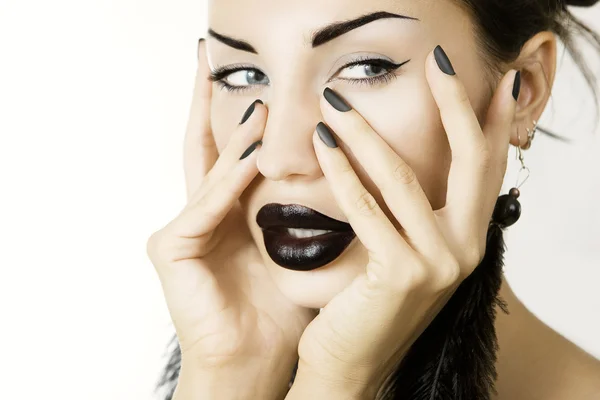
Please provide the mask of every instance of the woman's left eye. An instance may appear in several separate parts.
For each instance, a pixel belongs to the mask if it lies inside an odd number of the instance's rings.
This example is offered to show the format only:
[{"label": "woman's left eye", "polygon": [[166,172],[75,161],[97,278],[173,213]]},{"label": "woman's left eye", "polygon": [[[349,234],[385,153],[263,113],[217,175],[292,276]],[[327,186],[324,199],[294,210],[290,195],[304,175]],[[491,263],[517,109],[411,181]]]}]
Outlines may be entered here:
[{"label": "woman's left eye", "polygon": [[377,76],[388,72],[384,67],[377,65],[365,63],[363,64],[353,65],[349,67],[345,67],[342,71],[346,70],[350,73],[338,75],[338,78],[347,79],[360,79]]},{"label": "woman's left eye", "polygon": [[382,82],[388,82],[397,76],[393,72],[410,60],[398,64],[384,59],[367,59],[363,60],[357,60],[343,67],[336,76],[336,78],[341,80],[359,84],[363,83],[373,85]]}]

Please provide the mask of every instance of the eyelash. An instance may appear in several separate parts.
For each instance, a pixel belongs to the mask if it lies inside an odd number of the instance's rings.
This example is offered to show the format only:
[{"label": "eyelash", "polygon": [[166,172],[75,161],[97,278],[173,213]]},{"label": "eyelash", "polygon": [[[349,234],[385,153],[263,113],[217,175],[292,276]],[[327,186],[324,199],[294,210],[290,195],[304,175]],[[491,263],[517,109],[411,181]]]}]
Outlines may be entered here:
[{"label": "eyelash", "polygon": [[[365,84],[371,86],[382,83],[389,83],[398,76],[393,72],[406,63],[410,61],[410,59],[404,62],[397,64],[387,60],[378,58],[361,57],[341,67],[338,71],[339,72],[349,67],[360,65],[372,65],[386,69],[387,73],[373,77],[358,79],[340,78],[340,80],[346,81],[352,84]],[[244,70],[263,72],[256,68],[242,64],[234,64],[229,66],[219,67],[210,73],[209,80],[215,82],[221,86],[221,89],[225,89],[231,92],[242,92],[250,89],[254,85],[242,86],[234,86],[227,83],[224,78],[233,73]]]}]

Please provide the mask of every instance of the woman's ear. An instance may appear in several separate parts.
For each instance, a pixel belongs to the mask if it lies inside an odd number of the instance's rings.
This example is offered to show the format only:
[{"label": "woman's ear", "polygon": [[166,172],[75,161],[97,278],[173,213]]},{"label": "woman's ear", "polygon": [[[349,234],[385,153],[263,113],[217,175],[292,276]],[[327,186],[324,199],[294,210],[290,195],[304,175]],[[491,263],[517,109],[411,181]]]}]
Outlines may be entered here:
[{"label": "woman's ear", "polygon": [[511,134],[510,143],[514,146],[524,146],[527,142],[527,129],[533,129],[534,121],[538,121],[548,102],[555,76],[557,47],[556,38],[552,32],[544,31],[537,34],[528,40],[523,46],[519,56],[509,67],[521,70],[521,86],[514,123],[516,128]]}]

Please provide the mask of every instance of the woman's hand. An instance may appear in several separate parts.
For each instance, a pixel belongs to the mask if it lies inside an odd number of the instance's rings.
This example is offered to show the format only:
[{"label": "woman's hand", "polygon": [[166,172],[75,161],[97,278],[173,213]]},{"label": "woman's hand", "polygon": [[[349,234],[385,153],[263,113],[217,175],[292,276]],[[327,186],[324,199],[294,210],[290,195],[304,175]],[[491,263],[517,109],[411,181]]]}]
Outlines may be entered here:
[{"label": "woman's hand", "polygon": [[[294,305],[285,298],[273,282],[252,239],[237,199],[259,171],[256,166],[257,142],[262,136],[268,112],[262,103],[255,103],[245,115],[250,117],[237,127],[224,150],[218,154],[210,126],[211,83],[208,79],[209,71],[204,42],[199,46],[199,66],[184,146],[184,162],[188,200],[187,204],[177,217],[148,239],[148,253],[158,273],[172,320],[179,340],[182,360],[180,378],[175,397],[182,392],[185,399],[203,396],[222,399],[282,399],[285,395],[297,356],[297,345],[304,328],[314,316],[314,312]],[[239,158],[253,148],[256,150],[243,159]]]},{"label": "woman's hand", "polygon": [[[299,343],[299,368],[294,385],[287,398],[303,398],[325,392],[329,393],[329,398],[374,398],[378,390],[410,347],[443,307],[460,284],[481,261],[485,252],[487,231],[506,168],[510,133],[516,107],[516,95],[513,91],[517,71],[511,70],[502,78],[490,106],[483,130],[470,104],[464,86],[450,68],[445,68],[450,74],[441,71],[432,52],[426,60],[426,75],[448,136],[452,154],[446,205],[441,209],[434,211],[413,171],[384,141],[361,116],[333,91],[326,90],[322,105],[324,118],[331,129],[347,145],[379,189],[386,204],[403,229],[398,231],[360,181],[342,150],[327,139],[327,126],[320,124],[312,138],[321,167],[338,203],[360,240],[368,250],[369,258],[365,273],[358,276],[345,290],[335,297],[307,327]],[[330,145],[326,145],[319,136],[324,136]]]}]

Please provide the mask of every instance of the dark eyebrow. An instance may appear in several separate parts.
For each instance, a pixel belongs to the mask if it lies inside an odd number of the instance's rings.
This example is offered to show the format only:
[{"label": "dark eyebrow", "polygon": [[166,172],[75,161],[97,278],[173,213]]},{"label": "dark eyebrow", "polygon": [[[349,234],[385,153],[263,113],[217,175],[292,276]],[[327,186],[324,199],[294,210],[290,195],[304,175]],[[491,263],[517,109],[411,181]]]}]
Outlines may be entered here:
[{"label": "dark eyebrow", "polygon": [[252,53],[254,54],[258,54],[254,47],[247,42],[242,40],[236,39],[222,35],[209,28],[208,31],[208,35],[209,35],[226,45],[227,45],[236,49]]},{"label": "dark eyebrow", "polygon": [[[419,21],[418,18],[403,15],[380,11],[364,15],[354,19],[346,21],[333,23],[317,30],[312,36],[312,47],[315,48],[328,42],[342,35],[376,20],[387,18],[394,18],[414,20]],[[245,41],[220,34],[209,28],[207,34],[220,42],[233,48],[255,54],[259,54],[252,45]]]},{"label": "dark eyebrow", "polygon": [[315,32],[312,36],[312,47],[314,48],[324,44],[350,31],[377,20],[385,18],[396,18],[414,20],[420,21],[418,18],[397,14],[386,12],[376,12],[364,15],[352,20],[334,23],[324,27]]}]

